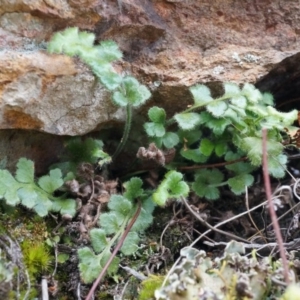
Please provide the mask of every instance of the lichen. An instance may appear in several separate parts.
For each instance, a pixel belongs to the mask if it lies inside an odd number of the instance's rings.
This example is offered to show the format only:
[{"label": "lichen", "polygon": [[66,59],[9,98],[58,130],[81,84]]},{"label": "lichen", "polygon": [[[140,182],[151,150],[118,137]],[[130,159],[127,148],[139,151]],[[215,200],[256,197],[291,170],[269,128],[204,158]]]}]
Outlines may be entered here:
[{"label": "lichen", "polygon": [[[217,299],[215,300],[252,299],[256,300],[267,299],[271,296],[281,297],[284,292],[284,287],[272,283],[272,279],[279,281],[284,281],[281,261],[272,262],[272,258],[266,257],[260,260],[256,256],[254,251],[251,257],[246,256],[242,244],[234,241],[227,244],[223,257],[212,259],[206,256],[206,253],[190,247],[183,248],[181,251],[182,260],[173,270],[168,278],[168,283],[163,288],[156,290],[155,295],[156,299],[196,300]],[[298,281],[295,270],[291,268],[291,275],[293,272],[295,284]]]}]

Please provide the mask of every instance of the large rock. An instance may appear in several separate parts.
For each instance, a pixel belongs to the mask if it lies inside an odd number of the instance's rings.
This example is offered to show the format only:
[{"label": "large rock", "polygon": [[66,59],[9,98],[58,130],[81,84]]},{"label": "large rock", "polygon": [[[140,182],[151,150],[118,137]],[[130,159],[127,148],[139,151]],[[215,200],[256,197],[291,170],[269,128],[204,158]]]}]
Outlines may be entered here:
[{"label": "large rock", "polygon": [[[108,92],[104,90],[91,73],[80,61],[60,55],[50,55],[45,52],[45,45],[53,33],[70,26],[77,26],[82,30],[94,31],[98,40],[112,39],[116,41],[124,53],[124,61],[117,66],[120,71],[131,72],[152,90],[153,96],[148,106],[154,104],[165,107],[170,115],[188,105],[192,101],[187,87],[199,82],[206,83],[212,86],[223,81],[246,82],[254,83],[284,59],[298,52],[300,27],[298,20],[300,5],[298,1],[246,1],[224,0],[220,1],[198,0],[55,0],[1,0],[0,13],[0,129],[17,129],[36,130],[57,135],[81,135],[100,129],[114,121],[123,121],[123,116],[110,101]],[[146,113],[146,107],[140,111]]]},{"label": "large rock", "polygon": [[94,76],[87,71],[83,66],[77,71],[75,64],[69,57],[53,55],[51,56],[45,53],[40,52],[24,52],[8,51],[0,53],[0,66],[1,72],[0,77],[1,108],[0,120],[1,128],[34,129],[59,135],[81,135],[89,132],[95,129],[99,123],[104,123],[112,118],[113,109],[109,99],[109,95],[97,81]]}]

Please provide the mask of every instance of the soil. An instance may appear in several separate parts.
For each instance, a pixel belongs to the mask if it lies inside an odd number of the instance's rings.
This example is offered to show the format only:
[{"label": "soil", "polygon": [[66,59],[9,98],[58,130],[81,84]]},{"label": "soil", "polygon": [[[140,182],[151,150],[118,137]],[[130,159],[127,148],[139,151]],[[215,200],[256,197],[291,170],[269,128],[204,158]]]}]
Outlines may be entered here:
[{"label": "soil", "polygon": [[[274,259],[279,257],[278,247],[265,245],[276,242],[274,231],[266,202],[265,189],[261,171],[257,171],[255,185],[247,190],[247,195],[236,196],[227,189],[223,189],[219,201],[208,201],[201,199],[195,195],[190,195],[186,203],[170,200],[165,207],[155,209],[153,223],[142,236],[140,247],[134,255],[128,257],[120,256],[121,261],[119,271],[113,276],[106,276],[99,285],[95,294],[95,299],[138,299],[141,288],[141,280],[153,276],[164,276],[180,256],[180,250],[196,241],[195,247],[206,251],[211,258],[221,256],[228,242],[233,239],[243,242],[248,248],[248,253],[255,248],[261,257],[271,255]],[[98,196],[96,190],[92,193],[91,177],[81,175],[94,172],[94,181],[99,180],[109,194],[122,193],[121,179],[117,179],[118,175],[114,170],[114,179],[108,179],[110,174],[102,171],[89,164],[81,165],[80,193],[69,184],[68,188],[75,198],[82,203],[75,218],[61,221],[58,216],[50,214],[47,218],[39,218],[32,212],[21,207],[12,209],[2,204],[2,223],[0,243],[4,256],[20,269],[21,283],[20,287],[23,292],[27,290],[26,271],[26,259],[22,253],[22,245],[25,239],[35,244],[40,242],[45,244],[49,252],[49,266],[28,276],[31,283],[30,292],[31,297],[41,297],[41,283],[43,278],[47,280],[50,299],[85,299],[92,285],[82,283],[79,272],[77,250],[84,246],[91,245],[88,232],[96,226],[100,214],[105,211],[109,197],[102,200],[100,209],[94,204],[90,206],[89,198]],[[297,158],[290,161],[290,169],[294,174],[287,175],[283,180],[272,182],[272,200],[275,206],[285,246],[288,251],[297,250],[297,243],[300,234],[299,227],[299,192],[297,175],[299,162]],[[148,170],[141,174],[145,184],[150,188],[156,185],[160,180],[160,171],[156,165],[154,170]],[[0,283],[1,299],[14,299],[10,290],[16,289],[16,281],[12,279],[11,284],[5,282]],[[223,221],[225,224],[208,232],[210,226],[215,226]],[[57,242],[52,244],[56,236],[59,237]],[[74,180],[73,185],[80,184]]]}]

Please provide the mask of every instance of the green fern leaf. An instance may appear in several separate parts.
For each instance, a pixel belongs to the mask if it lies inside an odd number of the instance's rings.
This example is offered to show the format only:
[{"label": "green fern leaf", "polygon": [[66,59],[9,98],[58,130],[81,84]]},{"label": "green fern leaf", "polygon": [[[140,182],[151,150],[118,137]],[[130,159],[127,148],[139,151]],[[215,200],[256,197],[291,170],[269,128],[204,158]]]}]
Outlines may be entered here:
[{"label": "green fern leaf", "polygon": [[230,151],[226,152],[225,159],[226,161],[230,161],[239,159],[246,154],[240,150],[239,150],[236,152]]},{"label": "green fern leaf", "polygon": [[255,105],[248,105],[247,107],[247,111],[252,112],[255,114],[260,117],[266,117],[270,114],[269,113],[266,106],[258,104],[253,104]]},{"label": "green fern leaf", "polygon": [[22,204],[26,207],[30,209],[31,209],[35,206],[38,201],[38,196],[33,187],[31,186],[27,187],[20,188],[17,192],[17,194],[20,199]]},{"label": "green fern leaf", "polygon": [[166,113],[165,110],[156,106],[154,106],[150,108],[148,112],[149,119],[155,123],[159,123],[164,124],[165,122],[166,117]]},{"label": "green fern leaf", "polygon": [[65,200],[52,196],[52,193],[60,187],[61,187],[63,183],[61,171],[57,169],[51,170],[49,174],[40,178],[38,186],[34,180],[32,173],[34,169],[33,162],[22,158],[17,165],[16,178],[22,182],[17,181],[7,170],[0,170],[0,197],[5,199],[7,204],[14,206],[20,203],[30,209],[32,209],[40,216],[44,217],[51,211],[59,211],[62,213],[67,213],[73,216],[76,211],[76,205],[75,201],[71,199]]},{"label": "green fern leaf", "polygon": [[214,101],[212,102],[206,106],[207,111],[208,111],[215,117],[220,117],[224,114],[228,107],[228,106],[225,101]]},{"label": "green fern leaf", "polygon": [[270,93],[266,92],[262,94],[263,97],[262,102],[266,105],[270,106],[274,106],[274,98],[272,94]]},{"label": "green fern leaf", "polygon": [[228,144],[224,141],[219,141],[221,142],[216,142],[215,147],[215,152],[218,157],[220,157],[224,155],[225,155],[225,154],[228,150]]},{"label": "green fern leaf", "polygon": [[178,124],[181,129],[185,130],[189,130],[193,129],[199,124],[201,120],[199,114],[195,113],[179,113],[181,114],[176,114],[174,117]]},{"label": "green fern leaf", "polygon": [[238,85],[234,83],[225,83],[223,84],[224,90],[224,96],[229,97],[236,97],[240,95],[241,91]]},{"label": "green fern leaf", "polygon": [[[240,125],[242,124],[246,127],[248,127],[248,123],[247,125],[243,120],[247,115],[245,109],[231,104],[229,106],[228,104],[228,109],[225,113],[224,116],[232,117],[230,118],[235,122]],[[231,115],[227,112],[231,110],[233,112],[231,116],[229,116]]]},{"label": "green fern leaf", "polygon": [[[246,152],[251,162],[254,166],[258,166],[261,165],[262,155],[262,138],[258,137],[247,137],[242,140],[241,147],[241,149]],[[269,156],[277,156],[281,154],[283,150],[283,146],[281,143],[274,140],[268,139],[267,144],[267,152]]]},{"label": "green fern leaf", "polygon": [[155,137],[163,137],[166,133],[164,125],[166,116],[165,110],[161,108],[155,106],[151,108],[150,108],[148,112],[148,116],[151,121],[154,121],[152,122],[148,122],[144,124],[144,127],[146,131],[148,136]]},{"label": "green fern leaf", "polygon": [[210,186],[196,180],[193,184],[192,187],[193,189],[199,197],[204,197],[209,200],[214,200],[218,199],[220,195],[219,188],[214,186]]},{"label": "green fern leaf", "polygon": [[170,149],[171,148],[175,147],[179,142],[179,138],[177,134],[173,132],[167,132],[162,138],[162,142],[166,148]]},{"label": "green fern leaf", "polygon": [[49,175],[44,176],[39,179],[38,182],[39,186],[45,191],[50,194],[51,194],[63,185],[62,174],[61,170],[57,169],[55,169],[50,171]]},{"label": "green fern leaf", "polygon": [[119,91],[115,91],[113,94],[112,98],[115,104],[121,107],[126,107],[128,103],[128,99],[127,98],[124,94]]},{"label": "green fern leaf", "polygon": [[153,195],[153,200],[155,203],[156,204],[160,206],[164,206],[169,198],[169,194],[167,188],[166,189],[165,185],[160,185],[161,188],[156,190],[156,191]]},{"label": "green fern leaf", "polygon": [[48,215],[49,211],[50,211],[52,206],[52,202],[46,196],[42,194],[39,194],[38,202],[36,204],[33,209],[39,216],[44,217]]},{"label": "green fern leaf", "polygon": [[118,60],[122,58],[122,54],[118,48],[117,44],[115,42],[107,40],[108,41],[103,41],[99,44],[101,45],[93,46],[94,45],[84,46],[84,45],[80,48],[79,53],[80,58],[85,62],[91,67],[99,65],[100,66],[104,64],[109,65],[111,66],[111,62]]},{"label": "green fern leaf", "polygon": [[30,209],[34,207],[38,201],[38,195],[35,191],[30,185],[29,187],[25,187],[21,188],[17,191],[18,195],[21,200],[21,203],[25,206]]},{"label": "green fern leaf", "polygon": [[141,196],[143,193],[144,192],[142,188],[143,183],[141,179],[137,177],[132,177],[131,179],[123,184],[126,190],[123,196],[132,201],[133,200]]},{"label": "green fern leaf", "polygon": [[187,184],[183,181],[182,182],[183,176],[181,173],[173,171],[172,173],[167,174],[168,176],[168,185],[169,193],[172,198],[177,198],[181,196],[187,196],[189,191],[189,188]]},{"label": "green fern leaf", "polygon": [[90,234],[92,246],[95,252],[98,253],[99,253],[105,249],[106,246],[107,248],[108,243],[104,229],[94,228],[92,230],[91,228]]},{"label": "green fern leaf", "polygon": [[52,203],[51,210],[53,211],[60,212],[61,215],[67,214],[72,216],[73,217],[76,213],[76,201],[73,199],[68,199],[54,198]]},{"label": "green fern leaf", "polygon": [[254,85],[247,83],[243,86],[242,90],[242,94],[252,103],[256,103],[260,102],[263,98],[262,94],[261,93]]},{"label": "green fern leaf", "polygon": [[283,154],[279,154],[278,156],[269,156],[268,159],[268,171],[270,174],[272,176],[276,178],[283,178],[285,175],[287,167],[286,168],[287,160],[287,156]]},{"label": "green fern leaf", "polygon": [[100,149],[99,148],[95,154],[95,157],[99,157],[98,165],[101,167],[107,164],[111,163],[112,159],[112,157],[107,153]]},{"label": "green fern leaf", "polygon": [[[107,274],[110,276],[112,276],[116,274],[118,270],[120,262],[120,259],[117,257],[115,257],[112,261],[112,262],[109,267],[107,271]],[[101,263],[104,268],[105,263],[110,259],[111,255],[112,255],[110,251],[104,251],[103,256],[102,260],[101,258]]]},{"label": "green fern leaf", "polygon": [[180,152],[181,156],[189,160],[191,160],[197,163],[203,163],[207,161],[209,157],[205,155],[201,152],[199,148],[195,149],[186,149],[182,148]]},{"label": "green fern leaf", "polygon": [[140,84],[135,78],[130,76],[126,76],[123,80],[123,85],[125,92],[124,96],[126,100],[127,104],[130,104],[135,107],[139,106],[145,103],[145,101],[149,99],[151,95],[150,91],[146,88],[146,86]]},{"label": "green fern leaf", "polygon": [[96,163],[99,158],[103,158],[101,150],[102,150],[103,146],[103,142],[100,140],[95,139],[91,138],[84,139],[83,142],[80,138],[76,137],[71,139],[67,142],[66,149],[68,153],[68,159],[77,165],[83,162],[92,163]]},{"label": "green fern leaf", "polygon": [[297,120],[298,115],[298,111],[296,109],[286,113],[281,112],[277,111],[274,107],[269,106],[268,105],[267,110],[269,113],[269,115],[276,117],[277,119],[287,126],[287,125],[291,125],[295,120]]},{"label": "green fern leaf", "polygon": [[256,167],[247,162],[238,162],[233,164],[227,165],[226,164],[226,169],[232,171],[237,174],[243,174],[241,173],[247,174],[248,172],[248,174],[252,172],[256,169]]},{"label": "green fern leaf", "polygon": [[132,205],[131,201],[127,200],[127,199],[120,195],[112,195],[108,204],[108,208],[113,211],[115,211],[123,215],[123,216],[127,216],[131,211],[132,209]]},{"label": "green fern leaf", "polygon": [[[237,96],[232,98],[230,101],[232,104],[239,108],[244,109],[247,107],[247,100],[244,96],[240,95]],[[244,116],[246,115],[244,114],[243,114]]]},{"label": "green fern leaf", "polygon": [[213,101],[213,97],[212,99],[211,94],[209,89],[207,86],[198,84],[200,85],[196,85],[190,88],[190,90],[192,94],[194,99],[195,105],[199,106],[203,106],[206,105],[212,101]]},{"label": "green fern leaf", "polygon": [[160,206],[165,205],[166,201],[171,198],[178,198],[181,196],[187,196],[189,192],[189,188],[187,184],[183,181],[182,182],[183,176],[181,173],[174,171],[169,171],[165,176],[165,178],[161,183],[154,194],[153,195],[153,201]]},{"label": "green fern leaf", "polygon": [[[85,247],[78,250],[79,263],[79,267],[80,273],[82,280],[86,283],[91,283],[96,279],[111,255],[110,251],[106,251],[97,255],[93,251],[87,247]],[[108,269],[108,274],[111,275],[117,273],[119,262],[119,258],[115,257],[110,265]]]},{"label": "green fern leaf", "polygon": [[108,90],[112,91],[118,88],[122,82],[123,78],[118,74],[113,71],[104,71],[100,72],[99,69],[100,68],[94,67],[92,69],[94,74],[99,78],[101,82]]},{"label": "green fern leaf", "polygon": [[209,156],[210,156],[213,151],[215,147],[213,142],[211,140],[204,138],[206,139],[202,139],[200,143],[200,149],[199,147],[200,152],[204,154],[204,155],[208,157]]},{"label": "green fern leaf", "polygon": [[232,123],[231,120],[224,118],[217,118],[213,117],[210,113],[206,112],[201,112],[200,117],[201,115],[202,122],[205,126],[212,130],[215,135],[222,135],[227,127],[229,125]]},{"label": "green fern leaf", "polygon": [[188,130],[186,131],[181,129],[178,131],[178,135],[181,143],[187,146],[189,146],[199,141],[202,135],[202,131],[198,130],[200,129]]},{"label": "green fern leaf", "polygon": [[234,193],[237,195],[239,195],[245,192],[245,187],[248,187],[252,185],[254,181],[254,177],[250,174],[240,174],[236,176],[231,178],[228,180],[228,184],[233,193]]},{"label": "green fern leaf", "polygon": [[107,41],[101,41],[100,45],[95,47],[98,51],[99,51],[98,56],[101,60],[108,62],[112,62],[121,59],[123,55],[118,46],[114,41],[110,40],[105,40]]},{"label": "green fern leaf", "polygon": [[235,122],[239,122],[240,119],[237,112],[236,111],[233,107],[227,107],[229,108],[223,113],[223,117],[228,118],[226,119],[230,119]]},{"label": "green fern leaf", "polygon": [[10,171],[4,170],[0,170],[0,197],[6,199],[7,204],[14,206],[20,203],[20,199],[16,191],[20,188],[19,184],[9,172]]},{"label": "green fern leaf", "polygon": [[24,183],[29,183],[34,181],[34,165],[33,161],[29,160],[25,158],[20,158],[17,164],[16,179],[18,181]]},{"label": "green fern leaf", "polygon": [[138,245],[140,239],[137,233],[137,232],[132,231],[130,232],[129,232],[122,246],[121,251],[124,255],[130,255],[136,252],[138,249],[139,248]]},{"label": "green fern leaf", "polygon": [[192,185],[193,190],[195,191],[198,196],[208,198],[206,199],[213,200],[218,199],[220,194],[219,191],[218,187],[222,182],[224,180],[224,176],[222,172],[217,169],[204,169],[199,172],[198,171],[195,177],[195,181]]},{"label": "green fern leaf", "polygon": [[251,162],[254,166],[258,166],[261,165],[262,157],[262,139],[257,137],[246,137],[248,138],[244,138],[241,144],[241,149],[246,152],[247,155]]},{"label": "green fern leaf", "polygon": [[91,46],[78,45],[78,51],[77,55],[86,63],[91,67],[96,64],[101,65],[107,63],[107,62],[102,60],[99,54],[99,50],[98,47],[100,46],[96,46],[90,45]]},{"label": "green fern leaf", "polygon": [[80,263],[79,264],[79,268],[82,280],[87,283],[91,283],[98,276],[102,269],[102,266],[100,265],[99,256],[95,255],[95,253],[91,251],[92,250],[87,247],[85,247],[78,250],[78,255]]},{"label": "green fern leaf", "polygon": [[144,124],[144,128],[148,136],[153,137],[163,137],[166,133],[164,125],[160,123],[148,122]]},{"label": "green fern leaf", "polygon": [[125,220],[125,216],[124,215],[122,219],[122,215],[115,212],[110,212],[101,214],[99,219],[99,223],[102,229],[105,230],[106,235],[113,234],[119,231],[121,225],[124,221]]},{"label": "green fern leaf", "polygon": [[140,214],[132,227],[131,231],[142,232],[149,227],[152,223],[153,222],[153,218],[152,214],[155,207],[155,205],[151,197],[150,197],[143,201],[141,210]]},{"label": "green fern leaf", "polygon": [[91,53],[91,51],[94,55],[95,56],[91,58],[90,61],[85,60],[91,68],[92,70],[95,74],[100,79],[102,75],[108,72],[112,72],[113,70],[113,68],[111,64],[105,61],[101,62],[97,61],[97,58],[98,54],[96,50],[92,48],[92,50],[88,52]]},{"label": "green fern leaf", "polygon": [[61,32],[56,33],[48,44],[48,53],[64,53],[71,56],[79,55],[81,53],[82,47],[88,48],[93,46],[95,38],[95,34],[84,32],[79,32],[77,27],[72,27],[74,28],[69,28]]},{"label": "green fern leaf", "polygon": [[284,130],[287,126],[286,125],[281,123],[281,121],[277,118],[279,117],[271,116],[269,115],[266,119],[261,121],[260,124],[261,127],[264,128],[269,129],[267,130],[272,130],[276,128],[277,130],[284,131]]}]

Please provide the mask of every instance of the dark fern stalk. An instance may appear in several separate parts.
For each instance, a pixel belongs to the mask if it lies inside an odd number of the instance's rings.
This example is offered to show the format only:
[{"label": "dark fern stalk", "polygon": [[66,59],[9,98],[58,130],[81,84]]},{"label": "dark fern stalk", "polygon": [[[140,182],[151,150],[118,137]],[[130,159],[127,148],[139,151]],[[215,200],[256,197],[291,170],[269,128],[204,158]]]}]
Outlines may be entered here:
[{"label": "dark fern stalk", "polygon": [[267,129],[263,128],[262,133],[263,160],[262,165],[263,163],[263,169],[264,183],[269,210],[270,215],[274,230],[276,238],[278,245],[280,255],[282,262],[283,270],[283,274],[285,281],[285,282],[287,286],[290,282],[288,261],[285,252],[282,236],[277,217],[272,200],[272,194],[271,189],[270,178],[268,170],[268,160],[267,155],[268,157],[267,146]]},{"label": "dark fern stalk", "polygon": [[131,104],[127,104],[126,111],[126,120],[122,138],[115,152],[112,157],[112,160],[115,160],[116,158],[121,152],[123,150],[126,143],[128,139],[129,133],[131,128],[132,116],[132,108]]},{"label": "dark fern stalk", "polygon": [[116,255],[121,248],[127,236],[134,224],[137,219],[138,218],[141,211],[141,203],[139,200],[137,209],[132,219],[128,225],[121,238],[115,248],[109,259],[106,263],[101,272],[96,280],[93,284],[85,300],[89,300],[93,298],[92,297],[98,285],[104,276],[108,268]]}]

